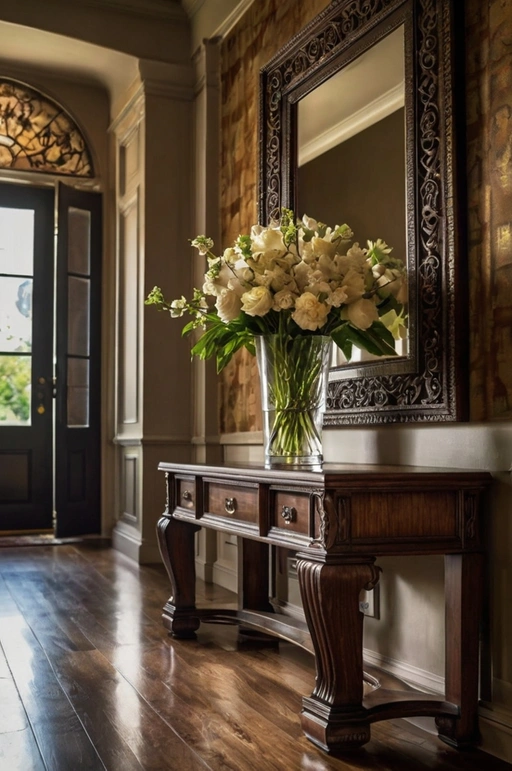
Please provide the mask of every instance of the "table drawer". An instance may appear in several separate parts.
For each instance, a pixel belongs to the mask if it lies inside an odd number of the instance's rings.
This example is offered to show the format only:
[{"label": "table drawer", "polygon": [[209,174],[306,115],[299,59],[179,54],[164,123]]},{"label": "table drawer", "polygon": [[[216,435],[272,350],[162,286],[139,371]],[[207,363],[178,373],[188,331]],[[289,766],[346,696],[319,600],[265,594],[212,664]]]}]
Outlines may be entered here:
[{"label": "table drawer", "polygon": [[258,486],[232,485],[214,482],[205,482],[205,505],[204,509],[206,513],[257,524],[259,519],[258,512]]},{"label": "table drawer", "polygon": [[195,478],[193,477],[182,478],[176,477],[176,504],[178,507],[188,509],[195,512],[196,504],[196,499]]},{"label": "table drawer", "polygon": [[271,526],[307,535],[314,536],[310,531],[311,525],[311,502],[309,494],[303,494],[299,493],[295,494],[276,491],[274,497],[271,518]]}]

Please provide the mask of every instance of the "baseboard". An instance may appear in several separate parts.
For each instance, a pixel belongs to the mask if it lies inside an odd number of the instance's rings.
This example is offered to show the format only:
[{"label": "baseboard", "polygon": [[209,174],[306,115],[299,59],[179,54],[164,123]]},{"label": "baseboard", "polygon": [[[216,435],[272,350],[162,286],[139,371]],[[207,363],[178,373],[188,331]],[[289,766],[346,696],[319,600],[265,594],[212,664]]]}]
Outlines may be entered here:
[{"label": "baseboard", "polygon": [[237,575],[231,568],[223,565],[217,561],[213,566],[212,577],[213,583],[218,585],[235,593],[238,591],[237,580]]},{"label": "baseboard", "polygon": [[432,673],[404,662],[383,655],[377,652],[367,649],[363,649],[363,657],[365,661],[397,677],[413,687],[435,693],[444,693],[444,677]]},{"label": "baseboard", "polygon": [[195,561],[196,571],[196,577],[202,580],[206,583],[217,583],[214,579],[214,574],[213,563],[204,559],[200,557],[196,557]]},{"label": "baseboard", "polygon": [[139,531],[135,530],[124,523],[118,522],[114,528],[112,534],[112,547],[139,564],[150,564],[161,563],[161,556],[157,543],[146,543],[141,539]]}]

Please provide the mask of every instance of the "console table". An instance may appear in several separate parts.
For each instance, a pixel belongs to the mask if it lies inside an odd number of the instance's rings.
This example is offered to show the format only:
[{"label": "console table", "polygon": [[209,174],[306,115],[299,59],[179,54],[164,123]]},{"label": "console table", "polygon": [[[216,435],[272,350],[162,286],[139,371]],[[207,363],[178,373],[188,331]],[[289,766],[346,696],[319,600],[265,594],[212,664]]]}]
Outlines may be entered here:
[{"label": "console table", "polygon": [[[299,644],[315,654],[316,682],[312,695],[304,697],[300,723],[308,739],[329,752],[361,746],[370,740],[370,723],[381,719],[412,716],[435,716],[441,739],[454,746],[465,747],[478,741],[477,720],[480,621],[483,585],[483,553],[481,530],[482,495],[492,480],[489,473],[400,466],[324,464],[322,471],[276,470],[253,464],[223,466],[165,463],[159,465],[167,480],[167,507],[157,526],[160,549],[172,586],[172,593],[163,610],[163,624],[176,638],[194,637],[201,620],[232,622]],[[380,578],[376,558],[381,555],[428,555],[445,554],[446,661],[444,698],[412,690],[397,691],[379,688],[363,696],[363,614],[359,608],[360,591],[373,588]],[[238,609],[197,609],[195,603],[194,533],[202,526],[241,536]],[[297,573],[307,624],[275,611],[269,600],[269,544],[297,551]]]}]

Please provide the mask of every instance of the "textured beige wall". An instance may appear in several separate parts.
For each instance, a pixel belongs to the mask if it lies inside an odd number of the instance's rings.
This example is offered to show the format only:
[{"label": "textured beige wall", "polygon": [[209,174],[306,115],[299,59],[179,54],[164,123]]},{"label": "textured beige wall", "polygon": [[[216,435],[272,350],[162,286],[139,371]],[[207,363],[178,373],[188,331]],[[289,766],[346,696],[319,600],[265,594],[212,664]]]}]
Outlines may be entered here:
[{"label": "textured beige wall", "polygon": [[[473,420],[512,418],[512,60],[512,0],[492,0],[488,3],[467,0],[467,128],[470,302],[471,374],[471,416]],[[299,3],[266,0],[253,4],[222,44],[222,139],[221,204],[223,243],[227,244],[256,221],[258,193],[258,100],[259,70],[291,37],[328,4],[322,0]],[[222,382],[221,431],[247,431],[261,428],[256,366],[249,356],[242,355],[229,368]]]},{"label": "textured beige wall", "polygon": [[467,4],[467,138],[468,160],[469,257],[471,284],[470,312],[471,318],[471,417],[478,420],[512,418],[512,48],[512,0],[492,0],[488,3],[471,0]]},{"label": "textured beige wall", "polygon": [[[326,0],[304,0],[298,3],[293,0],[264,0],[253,3],[222,44],[221,55],[222,83],[221,140],[221,227],[223,247],[232,243],[240,233],[246,233],[257,220],[258,184],[258,155],[259,71],[279,50],[283,45],[329,4]],[[261,415],[258,372],[254,358],[242,350],[228,365],[220,382],[220,432],[225,433],[261,430]]]}]

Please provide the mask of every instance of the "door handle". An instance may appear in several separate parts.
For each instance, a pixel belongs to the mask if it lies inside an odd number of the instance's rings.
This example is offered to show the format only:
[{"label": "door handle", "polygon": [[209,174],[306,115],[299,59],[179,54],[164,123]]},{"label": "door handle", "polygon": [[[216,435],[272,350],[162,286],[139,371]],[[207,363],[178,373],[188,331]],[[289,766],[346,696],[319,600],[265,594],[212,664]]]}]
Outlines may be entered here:
[{"label": "door handle", "polygon": [[[51,381],[43,376],[38,376],[36,384],[37,389],[36,392],[37,403],[36,410],[39,415],[45,414],[46,410],[46,395],[48,391],[48,386]],[[52,388],[52,398],[56,398],[56,378],[51,378]]]}]

